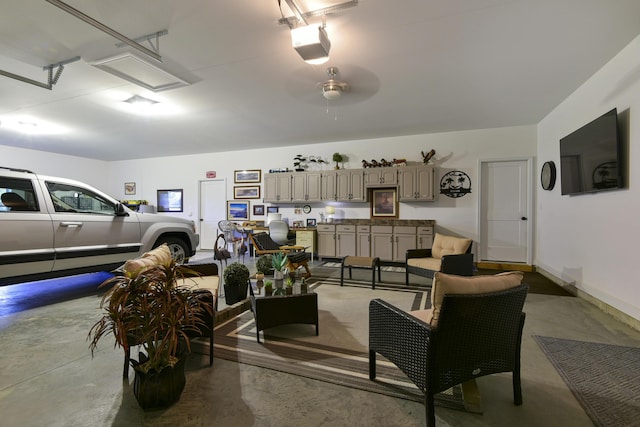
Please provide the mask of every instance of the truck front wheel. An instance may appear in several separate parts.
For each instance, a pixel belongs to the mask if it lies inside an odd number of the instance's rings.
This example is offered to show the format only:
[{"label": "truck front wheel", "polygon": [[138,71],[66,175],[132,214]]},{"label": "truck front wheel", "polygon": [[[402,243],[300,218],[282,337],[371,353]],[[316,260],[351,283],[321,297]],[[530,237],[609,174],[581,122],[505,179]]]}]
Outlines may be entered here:
[{"label": "truck front wheel", "polygon": [[155,247],[159,246],[166,243],[170,250],[172,258],[176,260],[179,264],[188,263],[188,254],[190,253],[189,249],[183,240],[175,237],[160,237],[156,243]]}]

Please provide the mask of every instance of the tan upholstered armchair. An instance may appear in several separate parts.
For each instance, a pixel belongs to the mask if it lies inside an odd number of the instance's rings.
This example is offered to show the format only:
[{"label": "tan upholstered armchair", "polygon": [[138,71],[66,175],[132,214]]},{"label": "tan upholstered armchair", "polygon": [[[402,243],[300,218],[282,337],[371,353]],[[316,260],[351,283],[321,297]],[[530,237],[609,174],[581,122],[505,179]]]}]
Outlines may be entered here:
[{"label": "tan upholstered armchair", "polygon": [[433,278],[436,271],[463,276],[471,276],[473,273],[473,254],[471,253],[472,243],[472,239],[460,238],[436,233],[431,249],[412,249],[407,251],[406,256],[406,264],[405,283],[409,286],[409,274],[414,274],[429,278]]},{"label": "tan upholstered armchair", "polygon": [[511,372],[515,406],[522,404],[520,365],[521,339],[525,316],[522,311],[529,286],[521,284],[523,274],[519,272],[504,273],[493,276],[463,277],[439,273],[435,274],[432,291],[432,309],[415,312],[406,312],[380,299],[370,301],[369,316],[369,358],[370,380],[376,379],[376,354],[382,355],[405,373],[408,377],[425,395],[427,426],[435,426],[434,395],[450,388],[482,376],[504,372]]}]

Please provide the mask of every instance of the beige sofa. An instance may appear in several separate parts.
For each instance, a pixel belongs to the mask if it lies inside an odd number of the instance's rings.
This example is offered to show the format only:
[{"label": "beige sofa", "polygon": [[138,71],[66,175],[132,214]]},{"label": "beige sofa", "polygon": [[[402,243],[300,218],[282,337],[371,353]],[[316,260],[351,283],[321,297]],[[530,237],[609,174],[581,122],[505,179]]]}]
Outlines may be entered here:
[{"label": "beige sofa", "polygon": [[433,278],[435,272],[440,272],[462,276],[471,276],[473,273],[473,254],[471,253],[472,243],[472,239],[460,238],[436,233],[434,239],[433,244],[431,249],[416,249],[408,250],[406,254],[406,273],[405,282],[408,287],[409,283],[409,274],[414,274],[429,278]]}]

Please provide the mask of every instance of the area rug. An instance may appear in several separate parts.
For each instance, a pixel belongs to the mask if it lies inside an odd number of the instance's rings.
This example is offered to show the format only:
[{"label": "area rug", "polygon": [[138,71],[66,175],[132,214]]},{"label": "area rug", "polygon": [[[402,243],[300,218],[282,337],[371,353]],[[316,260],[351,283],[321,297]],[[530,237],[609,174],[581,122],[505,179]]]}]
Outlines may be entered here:
[{"label": "area rug", "polygon": [[[286,325],[266,330],[261,336],[261,343],[257,343],[254,318],[250,310],[218,326],[215,332],[215,357],[275,370],[344,386],[420,402],[424,401],[424,395],[397,367],[378,355],[376,381],[370,381],[368,370],[368,304],[372,298],[381,298],[405,310],[427,307],[430,296],[426,290],[400,290],[378,285],[374,291],[363,284],[349,281],[343,288],[331,282],[321,281],[311,285],[311,289],[318,294],[319,314],[319,335],[315,336],[315,327],[310,325]],[[455,387],[436,396],[436,404],[454,409],[465,410],[460,387]]]},{"label": "area rug", "polygon": [[539,336],[534,336],[534,338],[596,426],[631,426],[640,424],[640,348]]}]

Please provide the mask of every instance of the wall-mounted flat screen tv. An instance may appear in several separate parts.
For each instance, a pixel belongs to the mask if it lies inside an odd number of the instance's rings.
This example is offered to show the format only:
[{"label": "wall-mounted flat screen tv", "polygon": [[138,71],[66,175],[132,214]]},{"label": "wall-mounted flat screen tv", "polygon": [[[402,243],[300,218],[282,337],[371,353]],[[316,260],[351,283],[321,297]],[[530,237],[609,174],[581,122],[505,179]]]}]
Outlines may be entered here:
[{"label": "wall-mounted flat screen tv", "polygon": [[168,190],[157,190],[157,212],[183,212],[183,189],[170,189]]},{"label": "wall-mounted flat screen tv", "polygon": [[622,188],[623,184],[621,169],[621,143],[618,131],[618,119],[617,110],[615,108],[570,134],[560,140],[561,180],[561,195],[569,195],[596,192]]}]

